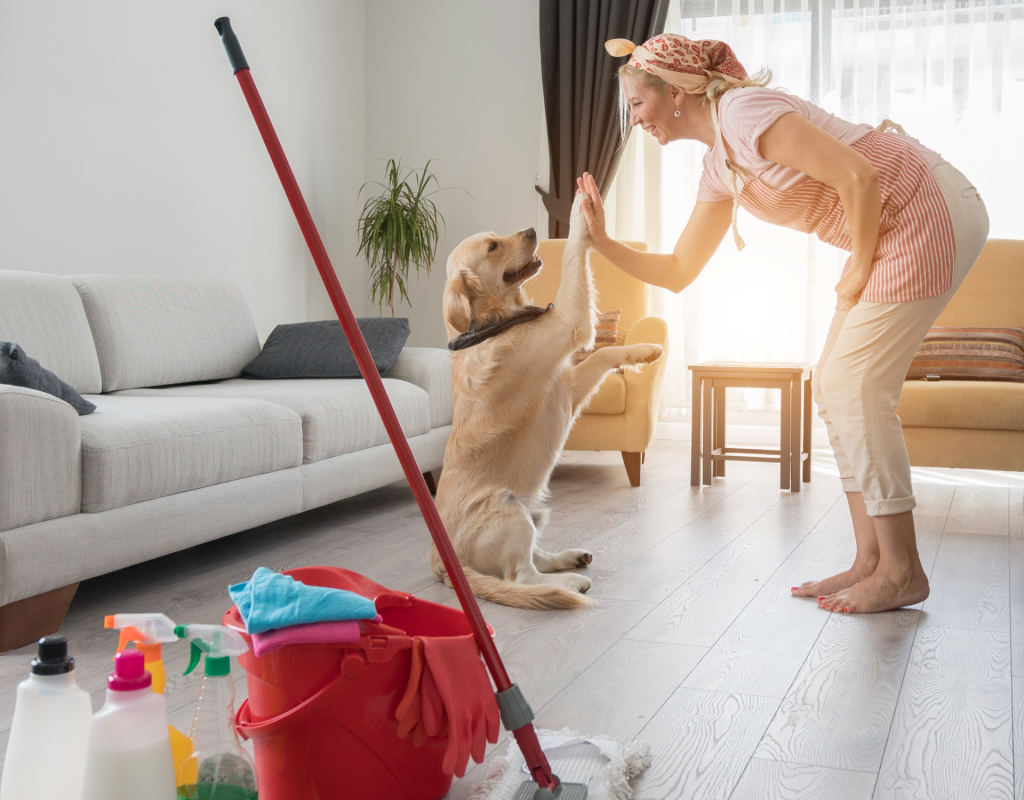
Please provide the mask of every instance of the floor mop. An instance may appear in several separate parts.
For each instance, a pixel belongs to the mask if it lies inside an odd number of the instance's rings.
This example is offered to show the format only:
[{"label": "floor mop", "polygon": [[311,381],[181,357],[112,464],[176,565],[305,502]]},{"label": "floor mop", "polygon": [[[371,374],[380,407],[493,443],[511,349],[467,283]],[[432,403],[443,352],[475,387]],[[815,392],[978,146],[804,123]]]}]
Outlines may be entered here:
[{"label": "floor mop", "polygon": [[[598,745],[576,737],[574,742],[560,741],[567,776],[571,770],[577,782],[562,781],[555,775],[532,725],[533,712],[518,686],[512,683],[495,646],[447,534],[326,251],[253,80],[239,42],[226,16],[214,21],[232,69],[238,81],[328,293],[415,498],[452,583],[497,690],[496,695],[503,724],[516,738],[505,759],[500,759],[482,789],[487,798],[520,800],[594,800],[599,796],[618,799],[632,797],[627,780],[649,762],[649,754],[631,750],[612,740],[594,740]],[[506,775],[515,780],[507,795],[503,794]],[[588,794],[588,783],[593,783],[595,791]]]}]

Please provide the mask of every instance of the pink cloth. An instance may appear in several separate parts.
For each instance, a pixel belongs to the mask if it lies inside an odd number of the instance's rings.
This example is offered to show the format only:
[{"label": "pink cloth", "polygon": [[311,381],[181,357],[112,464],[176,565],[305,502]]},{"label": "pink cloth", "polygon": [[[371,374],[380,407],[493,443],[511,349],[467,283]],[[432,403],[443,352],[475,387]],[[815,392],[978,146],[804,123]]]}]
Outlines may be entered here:
[{"label": "pink cloth", "polygon": [[[747,176],[758,179],[766,186],[780,192],[790,191],[809,179],[806,174],[763,158],[759,150],[759,137],[779,118],[790,112],[798,113],[846,145],[852,145],[874,129],[871,125],[847,122],[796,96],[762,87],[742,87],[726,91],[720,100],[718,110],[722,136],[731,153],[726,153],[719,140],[705,155],[696,201],[718,202],[733,199],[730,172],[725,162],[727,158]],[[911,137],[903,136],[905,140],[916,148],[931,170],[941,161],[940,156]]]},{"label": "pink cloth", "polygon": [[[299,644],[336,644],[355,643],[359,641],[361,632],[359,620],[343,620],[296,625],[251,635],[253,653],[258,658],[286,645]],[[382,622],[382,617],[378,614],[374,622]]]}]

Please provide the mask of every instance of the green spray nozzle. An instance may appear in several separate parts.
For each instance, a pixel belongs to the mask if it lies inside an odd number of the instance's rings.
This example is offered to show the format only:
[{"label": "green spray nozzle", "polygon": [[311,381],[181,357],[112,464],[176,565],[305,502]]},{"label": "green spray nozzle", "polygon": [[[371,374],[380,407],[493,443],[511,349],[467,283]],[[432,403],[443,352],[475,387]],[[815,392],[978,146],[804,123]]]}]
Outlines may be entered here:
[{"label": "green spray nozzle", "polygon": [[191,639],[191,657],[188,667],[183,674],[188,675],[194,670],[202,656],[206,656],[204,674],[211,677],[220,677],[230,673],[230,657],[245,654],[249,648],[245,640],[238,632],[221,625],[190,624],[177,626],[174,631],[178,639]]}]

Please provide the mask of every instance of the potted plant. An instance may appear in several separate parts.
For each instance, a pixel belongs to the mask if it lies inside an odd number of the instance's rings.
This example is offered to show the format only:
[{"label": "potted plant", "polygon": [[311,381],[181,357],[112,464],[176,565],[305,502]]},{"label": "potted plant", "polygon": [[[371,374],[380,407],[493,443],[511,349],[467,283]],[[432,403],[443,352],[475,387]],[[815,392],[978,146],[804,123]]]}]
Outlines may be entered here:
[{"label": "potted plant", "polygon": [[[358,224],[360,243],[358,254],[365,254],[370,270],[372,299],[382,309],[385,304],[389,305],[394,318],[398,294],[411,305],[407,292],[410,265],[415,265],[418,274],[421,268],[429,274],[440,238],[440,227],[444,227],[444,219],[430,198],[438,189],[427,192],[431,180],[437,185],[437,179],[429,170],[429,160],[423,169],[402,168],[401,163],[390,158],[385,171],[385,183],[371,182],[384,192],[366,200]],[[366,183],[360,190],[360,194],[370,184]]]}]

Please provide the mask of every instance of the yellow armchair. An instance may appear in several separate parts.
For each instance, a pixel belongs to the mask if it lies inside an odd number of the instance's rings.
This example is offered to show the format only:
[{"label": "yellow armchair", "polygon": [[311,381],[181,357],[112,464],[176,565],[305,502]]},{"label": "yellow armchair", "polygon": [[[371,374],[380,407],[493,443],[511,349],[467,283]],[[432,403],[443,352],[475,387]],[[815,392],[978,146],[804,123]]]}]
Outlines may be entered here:
[{"label": "yellow armchair", "polygon": [[[665,348],[665,355],[655,363],[607,377],[573,427],[565,447],[574,450],[620,450],[631,485],[639,487],[644,454],[654,437],[658,415],[662,382],[667,362],[668,334],[666,321],[649,315],[650,287],[618,269],[596,251],[590,250],[590,262],[598,299],[597,305],[600,312],[621,309],[616,344],[656,343]],[[538,253],[544,264],[542,271],[523,286],[535,305],[543,306],[554,301],[561,278],[562,255],[566,239],[552,239],[539,242]],[[639,242],[625,242],[638,250],[646,250],[646,244]]]}]

